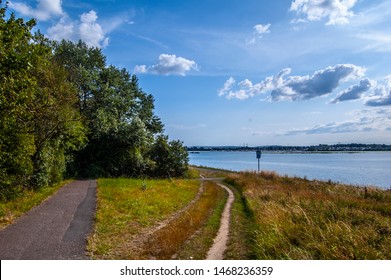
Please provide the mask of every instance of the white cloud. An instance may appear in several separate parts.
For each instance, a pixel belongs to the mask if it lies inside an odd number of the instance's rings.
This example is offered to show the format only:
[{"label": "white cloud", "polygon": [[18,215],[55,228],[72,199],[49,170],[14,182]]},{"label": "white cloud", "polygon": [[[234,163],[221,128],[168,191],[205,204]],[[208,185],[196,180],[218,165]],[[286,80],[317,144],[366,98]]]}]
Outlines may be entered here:
[{"label": "white cloud", "polygon": [[352,119],[340,122],[333,122],[326,124],[319,124],[311,128],[297,129],[291,130],[284,133],[284,135],[298,135],[302,134],[307,135],[317,134],[336,133],[349,133],[356,132],[379,131],[386,131],[391,125],[391,110],[379,109],[381,110],[365,110],[353,112],[353,117]]},{"label": "white cloud", "polygon": [[224,96],[229,99],[235,98],[240,99],[246,99],[261,94],[270,92],[271,99],[275,101],[286,100],[296,101],[299,100],[306,100],[329,94],[339,87],[340,83],[348,80],[355,79],[364,76],[365,68],[350,64],[340,64],[333,67],[329,67],[325,69],[317,71],[312,76],[288,76],[291,72],[290,68],[284,69],[275,76],[271,76],[258,83],[253,84],[250,80],[246,79],[236,84],[232,77],[226,82],[223,88],[218,91],[219,96]]},{"label": "white cloud", "polygon": [[198,70],[198,67],[195,61],[186,59],[172,54],[162,54],[159,56],[159,60],[157,64],[150,66],[142,65],[138,65],[133,69],[137,73],[151,73],[165,75],[178,75],[185,76],[188,71],[194,70]]},{"label": "white cloud", "polygon": [[47,30],[49,38],[56,40],[63,40],[61,39],[76,41],[81,39],[88,45],[94,47],[103,48],[108,45],[109,39],[99,23],[97,21],[98,17],[95,11],[92,10],[87,13],[83,13],[80,17],[80,21],[74,21],[70,20],[67,16],[63,16],[58,23],[51,27]]},{"label": "white cloud", "polygon": [[270,33],[270,30],[271,24],[269,23],[264,25],[260,24],[254,26],[254,28],[255,32],[259,35],[266,34]]},{"label": "white cloud", "polygon": [[106,37],[101,26],[97,23],[97,19],[98,19],[96,12],[92,10],[93,11],[91,11],[87,13],[83,13],[80,17],[81,25],[80,23],[79,30],[80,38],[88,44],[88,45],[98,47],[104,47],[108,45],[108,37]]},{"label": "white cloud", "polygon": [[345,24],[349,23],[349,18],[355,14],[351,10],[354,6],[358,0],[296,0],[291,3],[290,11],[296,12],[298,16],[305,16],[297,18],[294,22],[318,21],[324,18],[328,19],[326,25],[334,25]]},{"label": "white cloud", "polygon": [[248,44],[254,44],[257,40],[262,38],[264,34],[269,34],[270,32],[270,30],[271,24],[269,23],[264,25],[262,24],[258,24],[253,27],[255,35],[255,36],[246,42]]},{"label": "white cloud", "polygon": [[387,76],[383,81],[379,82],[372,95],[368,97],[366,103],[364,103],[368,106],[391,106],[391,76]]},{"label": "white cloud", "polygon": [[48,20],[54,16],[62,16],[64,13],[61,6],[62,2],[61,0],[38,0],[36,8],[34,8],[22,2],[18,2],[10,1],[9,3],[9,7],[19,13],[25,16],[31,17],[44,21]]},{"label": "white cloud", "polygon": [[223,88],[218,91],[219,96],[224,96],[226,93],[227,92],[231,90],[231,89],[235,84],[235,79],[232,77],[231,77],[224,83]]},{"label": "white cloud", "polygon": [[74,40],[75,31],[75,27],[73,22],[69,21],[69,19],[65,16],[63,17],[62,17],[58,23],[48,29],[47,31],[49,38],[53,40],[60,41],[63,39],[68,40]]},{"label": "white cloud", "polygon": [[336,103],[344,101],[361,99],[364,93],[368,92],[370,90],[376,86],[376,82],[370,80],[366,78],[362,80],[361,80],[359,84],[354,86],[352,86],[345,90],[339,93],[336,98],[331,101],[331,103]]}]

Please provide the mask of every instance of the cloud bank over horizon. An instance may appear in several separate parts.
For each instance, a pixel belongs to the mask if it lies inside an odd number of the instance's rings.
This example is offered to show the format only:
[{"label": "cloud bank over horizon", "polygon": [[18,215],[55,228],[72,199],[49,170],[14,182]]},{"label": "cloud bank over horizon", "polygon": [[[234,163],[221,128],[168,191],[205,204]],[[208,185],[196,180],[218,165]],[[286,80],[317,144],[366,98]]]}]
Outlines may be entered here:
[{"label": "cloud bank over horizon", "polygon": [[332,93],[342,82],[353,80],[364,76],[366,69],[362,67],[351,64],[338,64],[338,65],[320,70],[311,75],[301,76],[294,76],[290,75],[292,68],[286,68],[280,71],[277,75],[268,77],[260,82],[255,84],[248,79],[236,83],[234,78],[230,77],[225,83],[222,89],[218,91],[219,96],[224,96],[228,99],[236,98],[241,100],[253,97],[261,94],[270,93],[271,100],[276,101],[288,100],[291,101],[308,100]]}]

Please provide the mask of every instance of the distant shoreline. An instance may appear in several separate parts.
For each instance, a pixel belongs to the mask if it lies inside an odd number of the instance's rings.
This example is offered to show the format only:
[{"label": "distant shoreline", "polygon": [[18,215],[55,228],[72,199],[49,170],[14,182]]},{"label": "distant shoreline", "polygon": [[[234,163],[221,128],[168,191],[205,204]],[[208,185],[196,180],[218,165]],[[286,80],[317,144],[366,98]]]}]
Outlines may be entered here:
[{"label": "distant shoreline", "polygon": [[326,153],[331,152],[362,152],[369,151],[373,152],[378,151],[391,151],[391,145],[381,144],[359,144],[354,143],[350,144],[336,144],[332,145],[322,144],[314,146],[280,146],[276,145],[264,146],[194,146],[186,147],[188,152],[216,151],[254,151],[261,150],[262,152],[285,153],[303,153],[322,152]]}]

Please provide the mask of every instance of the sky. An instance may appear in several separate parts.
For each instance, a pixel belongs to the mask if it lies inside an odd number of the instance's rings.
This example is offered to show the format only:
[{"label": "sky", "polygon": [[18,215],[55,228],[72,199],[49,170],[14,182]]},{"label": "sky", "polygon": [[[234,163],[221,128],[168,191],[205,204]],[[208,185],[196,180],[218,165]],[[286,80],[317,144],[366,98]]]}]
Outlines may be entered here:
[{"label": "sky", "polygon": [[165,124],[165,132],[172,139],[182,140],[186,146],[245,145],[253,146],[270,145],[307,145],[349,143],[378,143],[391,144],[391,1],[381,0],[199,0],[144,1],[136,0],[87,1],[65,0],[12,0],[8,8],[21,18],[37,18],[37,28],[50,39],[84,40],[89,46],[101,47],[108,63],[137,75],[140,87],[155,97],[155,112]]}]

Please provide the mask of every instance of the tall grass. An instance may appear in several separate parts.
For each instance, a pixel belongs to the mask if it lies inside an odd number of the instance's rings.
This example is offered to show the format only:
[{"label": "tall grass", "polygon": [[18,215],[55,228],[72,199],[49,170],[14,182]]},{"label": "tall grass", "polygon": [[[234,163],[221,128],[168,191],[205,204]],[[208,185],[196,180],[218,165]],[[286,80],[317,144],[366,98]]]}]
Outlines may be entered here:
[{"label": "tall grass", "polygon": [[280,176],[272,172],[264,172],[260,174],[247,172],[239,174],[233,174],[229,176],[228,181],[239,188],[253,216],[254,229],[252,235],[254,242],[254,251],[256,258],[261,259],[391,259],[391,192],[374,188],[364,188],[337,184],[332,182],[310,181],[305,179]]}]

